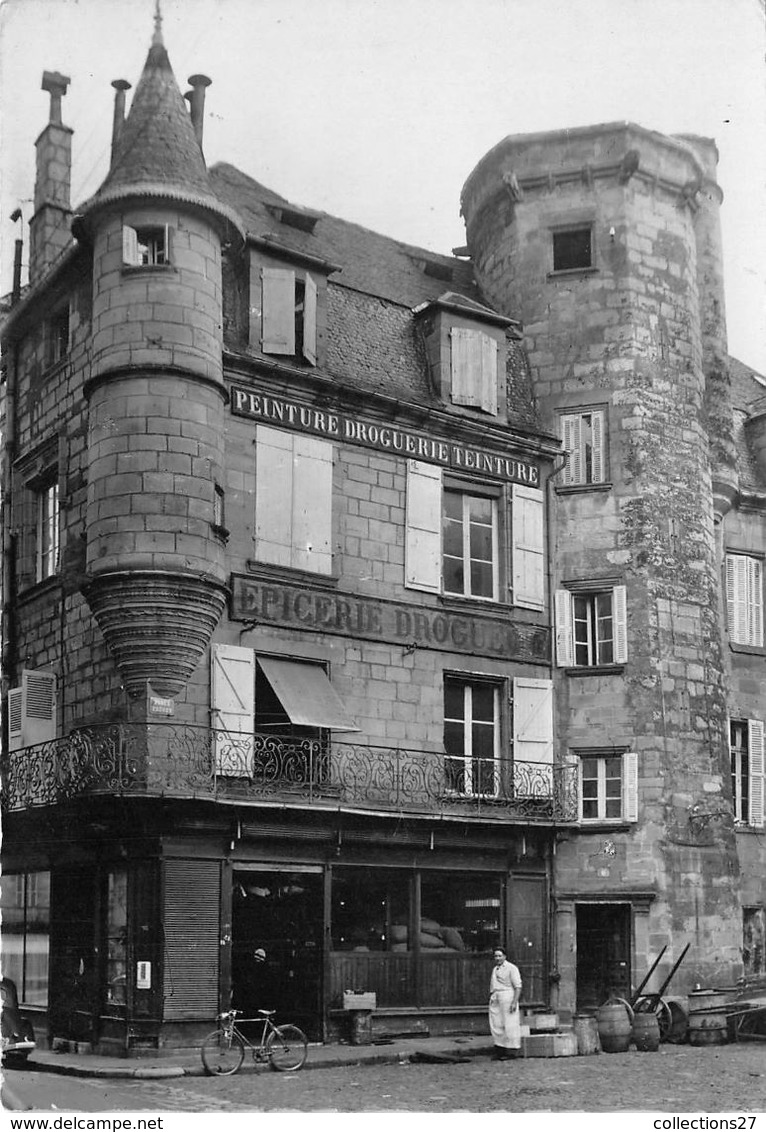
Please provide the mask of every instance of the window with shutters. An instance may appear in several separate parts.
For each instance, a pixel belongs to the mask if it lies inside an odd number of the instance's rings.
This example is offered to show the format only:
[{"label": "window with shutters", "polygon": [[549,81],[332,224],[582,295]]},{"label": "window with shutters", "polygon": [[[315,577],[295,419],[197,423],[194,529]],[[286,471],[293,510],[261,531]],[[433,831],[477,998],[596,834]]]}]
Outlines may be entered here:
[{"label": "window with shutters", "polygon": [[333,445],[329,442],[260,425],[256,428],[255,558],[257,562],[325,575],[332,573],[332,489]]},{"label": "window with shutters", "polygon": [[637,822],[637,755],[633,752],[617,749],[584,749],[573,753],[579,757],[579,817],[582,822]]},{"label": "window with shutters", "polygon": [[540,611],[545,607],[545,562],[543,492],[516,484],[509,490],[499,486],[467,482],[445,475],[439,466],[411,460],[407,470],[405,581],[407,587],[447,596],[489,601],[512,600],[513,604]]},{"label": "window with shutters", "polygon": [[763,603],[763,562],[761,558],[750,555],[737,553],[726,553],[726,583],[727,621],[730,643],[758,648],[764,647]]},{"label": "window with shutters", "polygon": [[137,227],[124,225],[122,230],[123,240],[123,265],[129,267],[147,267],[168,266],[171,262],[171,230],[168,225]]},{"label": "window with shutters", "polygon": [[498,414],[498,342],[490,335],[477,329],[453,326],[450,332],[451,352],[450,370],[451,380],[451,399],[454,404],[471,407],[493,415]]},{"label": "window with shutters", "polygon": [[602,587],[596,582],[585,588],[574,587],[557,591],[555,604],[557,664],[564,667],[591,668],[619,665],[627,662],[627,621],[626,590],[624,586]]},{"label": "window with shutters", "polygon": [[735,821],[740,824],[761,828],[765,822],[766,788],[764,776],[764,722],[758,719],[732,720],[730,722],[730,752],[732,796]]},{"label": "window with shutters", "polygon": [[604,483],[606,479],[605,438],[605,413],[602,409],[563,414],[561,418],[561,428],[564,448],[567,458],[561,477],[561,483],[563,487],[585,486]]},{"label": "window with shutters", "polygon": [[444,676],[444,734],[446,787],[448,791],[467,796],[496,796],[500,789],[500,689],[498,683],[455,676]]},{"label": "window with shutters", "polygon": [[261,271],[262,283],[261,324],[261,346],[264,353],[282,355],[304,360],[314,367],[317,363],[317,299],[318,291],[316,281],[309,273],[283,268],[262,267]]}]

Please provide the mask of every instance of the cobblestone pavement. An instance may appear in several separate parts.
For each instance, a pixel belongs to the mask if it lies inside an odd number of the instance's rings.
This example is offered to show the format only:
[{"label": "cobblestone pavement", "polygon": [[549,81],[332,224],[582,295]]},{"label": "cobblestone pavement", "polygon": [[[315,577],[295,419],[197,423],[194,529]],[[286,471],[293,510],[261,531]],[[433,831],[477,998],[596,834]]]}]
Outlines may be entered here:
[{"label": "cobblestone pavement", "polygon": [[284,1075],[247,1067],[233,1078],[186,1077],[169,1081],[120,1081],[118,1092],[138,1110],[239,1112],[243,1111],[346,1112],[417,1111],[440,1112],[636,1112],[730,1114],[735,1112],[766,1113],[766,1042],[722,1047],[663,1046],[658,1053],[601,1054],[596,1056],[502,1062],[479,1058],[463,1064],[428,1064],[356,1065]]}]

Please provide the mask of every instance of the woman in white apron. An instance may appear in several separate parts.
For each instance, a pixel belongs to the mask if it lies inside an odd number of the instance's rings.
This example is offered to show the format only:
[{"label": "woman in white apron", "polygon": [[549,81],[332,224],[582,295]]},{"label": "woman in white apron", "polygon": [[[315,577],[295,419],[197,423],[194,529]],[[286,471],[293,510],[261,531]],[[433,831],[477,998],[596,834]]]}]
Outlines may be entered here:
[{"label": "woman in white apron", "polygon": [[493,1059],[500,1060],[516,1057],[521,1046],[521,1035],[519,1002],[522,983],[518,968],[507,960],[504,950],[497,948],[494,952],[494,965],[490,982],[489,1013],[489,1024],[494,1044]]}]

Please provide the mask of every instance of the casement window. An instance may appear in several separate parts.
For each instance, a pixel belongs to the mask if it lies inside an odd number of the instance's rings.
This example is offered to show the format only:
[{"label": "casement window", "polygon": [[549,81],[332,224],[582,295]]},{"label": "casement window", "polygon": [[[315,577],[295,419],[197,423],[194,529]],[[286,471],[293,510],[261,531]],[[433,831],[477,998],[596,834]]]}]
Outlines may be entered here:
[{"label": "casement window", "polygon": [[500,722],[499,685],[450,675],[444,679],[444,734],[446,787],[448,791],[469,796],[496,796],[500,789]]},{"label": "casement window", "polygon": [[579,751],[579,816],[581,822],[636,822],[638,818],[638,772],[637,753],[628,751],[606,750],[596,750]]},{"label": "casement window", "polygon": [[15,983],[20,1004],[45,1008],[48,1004],[48,976],[50,941],[50,873],[46,871],[31,872],[4,875],[0,893],[0,910],[3,928],[3,975]]},{"label": "casement window", "polygon": [[766,792],[764,744],[764,722],[758,719],[730,720],[730,752],[732,793],[735,822],[763,829],[766,819]]},{"label": "casement window", "polygon": [[605,481],[605,410],[588,410],[562,415],[563,447],[567,457],[561,480],[562,486],[571,486],[601,483]]},{"label": "casement window", "polygon": [[151,266],[168,266],[171,262],[171,244],[172,232],[168,225],[140,227],[136,228],[123,224],[122,234],[123,238],[123,265],[132,267]]},{"label": "casement window", "polygon": [[50,741],[56,737],[56,697],[57,679],[55,673],[42,670],[32,670],[24,669],[20,686],[8,690],[8,714],[9,748],[12,751]]},{"label": "casement window", "polygon": [[35,533],[35,580],[39,582],[56,575],[59,565],[60,541],[60,530],[59,489],[58,480],[49,475],[40,486],[35,489],[36,528]]},{"label": "casement window", "polygon": [[288,269],[262,267],[262,351],[266,353],[302,358],[312,365],[317,365],[317,285],[311,275]]},{"label": "casement window", "polygon": [[587,587],[557,590],[555,604],[557,665],[564,667],[595,667],[622,664],[627,661],[627,622],[626,589],[623,585],[603,589],[597,584],[591,584]]},{"label": "casement window", "polygon": [[255,556],[258,562],[329,575],[332,570],[332,540],[331,536],[333,445],[329,442],[259,425],[256,430]]},{"label": "casement window", "polygon": [[450,332],[451,350],[451,398],[453,403],[470,407],[495,415],[498,411],[498,342],[483,331],[470,328],[453,327]]},{"label": "casement window", "polygon": [[[407,587],[432,593],[486,600],[500,600],[509,589],[514,604],[540,610],[544,608],[545,555],[544,549],[543,495],[541,490],[512,485],[510,510],[505,489],[445,480],[440,467],[411,459],[408,463],[407,480],[405,563],[405,583]],[[505,532],[510,521],[510,563],[504,560]]]},{"label": "casement window", "polygon": [[592,229],[590,225],[579,225],[576,227],[557,230],[552,233],[553,253],[553,272],[587,269],[593,266],[592,245]]},{"label": "casement window", "polygon": [[763,563],[761,559],[750,555],[729,552],[726,556],[726,584],[727,620],[730,642],[755,647],[764,647],[763,617]]}]

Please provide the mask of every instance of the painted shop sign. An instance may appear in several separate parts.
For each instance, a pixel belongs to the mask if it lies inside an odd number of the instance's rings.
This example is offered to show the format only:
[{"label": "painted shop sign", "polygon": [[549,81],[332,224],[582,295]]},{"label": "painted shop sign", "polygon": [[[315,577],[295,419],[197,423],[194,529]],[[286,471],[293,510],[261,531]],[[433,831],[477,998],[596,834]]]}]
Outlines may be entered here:
[{"label": "painted shop sign", "polygon": [[385,600],[367,599],[335,591],[329,592],[233,574],[231,578],[231,619],[326,633],[506,659],[548,662],[550,649],[548,628],[510,623],[506,618],[460,614]]},{"label": "painted shop sign", "polygon": [[261,422],[285,427],[377,450],[390,452],[461,471],[473,471],[532,486],[540,486],[539,466],[512,456],[504,456],[486,450],[454,443],[390,425],[369,422],[353,416],[328,411],[236,387],[231,390],[231,409],[234,414],[251,418]]}]

